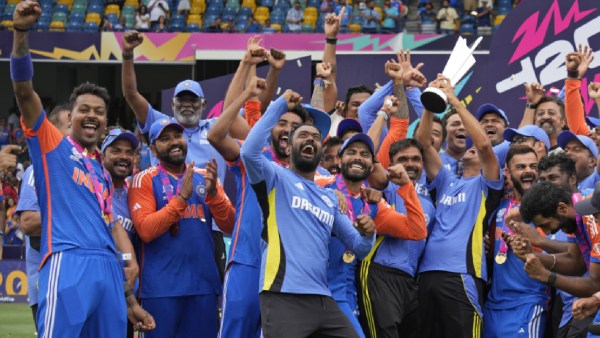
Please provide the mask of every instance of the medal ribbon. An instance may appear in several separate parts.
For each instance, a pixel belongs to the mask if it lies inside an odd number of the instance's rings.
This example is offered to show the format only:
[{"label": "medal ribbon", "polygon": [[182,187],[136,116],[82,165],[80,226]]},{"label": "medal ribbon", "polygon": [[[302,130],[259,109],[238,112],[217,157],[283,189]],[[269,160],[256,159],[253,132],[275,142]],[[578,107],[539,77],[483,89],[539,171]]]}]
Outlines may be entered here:
[{"label": "medal ribbon", "polygon": [[[508,247],[506,243],[502,237],[500,235],[500,239],[501,245],[497,255],[504,255],[506,256],[508,251]],[[506,214],[510,210],[520,205],[520,202],[515,201],[514,198],[511,197],[509,201],[507,209],[506,210]],[[510,235],[514,234],[513,233],[512,229],[505,224],[504,220],[503,219],[502,226],[501,230],[505,231]]]},{"label": "medal ribbon", "polygon": [[[159,177],[161,181],[162,186],[163,185],[167,199],[167,204],[173,197],[173,186],[170,181],[169,176],[165,168],[160,164],[157,165],[157,166],[159,173]],[[181,189],[182,182],[182,178],[178,178],[177,177],[176,195],[180,193]],[[182,177],[185,175],[185,171],[182,176]],[[169,189],[166,188],[169,187]]]},{"label": "medal ribbon", "polygon": [[[354,213],[352,201],[353,198],[352,193],[349,192],[341,174],[336,174],[336,185],[339,190],[343,193],[346,198],[348,208],[347,213],[348,217],[354,222],[357,215]],[[363,214],[368,215],[370,214],[370,207],[367,202],[363,200],[363,207],[359,214]],[[364,188],[363,184],[360,189]],[[361,196],[359,194],[357,197]]]},{"label": "medal ribbon", "polygon": [[92,156],[88,156],[87,150],[85,149],[69,136],[66,138],[76,149],[82,156],[83,161],[87,171],[88,171],[94,192],[101,210],[104,216],[111,214],[112,210],[112,196],[113,192],[112,181],[108,172],[103,167],[103,175],[104,179],[107,183],[107,189],[108,193],[106,198],[104,199],[102,187],[99,181],[98,175],[93,167],[91,159],[95,158],[102,166],[101,157],[97,149]]},{"label": "medal ribbon", "polygon": [[[589,268],[590,261],[589,257],[591,249],[590,241],[587,234],[583,220],[583,216],[576,212],[575,211],[575,216],[577,225],[575,235],[580,250],[584,257],[587,267]],[[572,194],[572,201],[573,205],[582,200],[583,200],[583,196],[579,193],[575,193],[577,194]]]}]

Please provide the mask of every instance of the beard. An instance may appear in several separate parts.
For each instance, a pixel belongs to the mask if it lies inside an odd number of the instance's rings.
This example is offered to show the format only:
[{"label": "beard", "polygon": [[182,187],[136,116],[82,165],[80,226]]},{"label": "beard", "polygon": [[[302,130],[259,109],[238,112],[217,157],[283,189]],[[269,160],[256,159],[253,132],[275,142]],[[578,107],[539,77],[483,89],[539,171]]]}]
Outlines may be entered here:
[{"label": "beard", "polygon": [[[202,112],[192,111],[194,110],[188,109],[183,109],[185,110],[181,110],[174,112],[174,115],[178,123],[179,123],[184,126],[189,127],[197,127],[201,118]],[[192,114],[189,114],[183,115],[184,112],[188,112],[186,113],[192,112]]]},{"label": "beard", "polygon": [[301,154],[300,147],[296,148],[292,148],[291,161],[295,168],[296,168],[300,171],[305,172],[311,172],[315,171],[319,164],[324,151],[321,149],[314,155],[312,159],[304,159]]},{"label": "beard", "polygon": [[[157,156],[160,161],[163,161],[170,164],[179,166],[180,165],[184,164],[187,156],[187,147],[186,143],[181,145],[176,145],[169,148],[165,151],[161,152],[157,150]],[[169,152],[175,148],[181,148],[182,152],[182,156],[172,156]]]},{"label": "beard", "polygon": [[562,231],[568,234],[573,234],[576,232],[577,228],[577,222],[575,217],[562,216],[558,216],[556,217],[560,224],[560,229],[556,229],[551,233],[555,233],[559,230],[563,230]]},{"label": "beard", "polygon": [[520,179],[517,179],[512,173],[510,177],[513,185],[513,188],[522,196],[524,195],[525,191],[523,187],[522,180],[524,179],[531,178],[532,180],[532,184],[536,181],[537,177],[535,175],[531,174],[525,174],[521,175]]},{"label": "beard", "polygon": [[352,164],[353,163],[345,164],[342,163],[341,167],[341,171],[344,178],[348,180],[353,182],[357,182],[365,180],[368,176],[371,171],[371,166],[366,166],[364,171],[362,173],[358,174],[354,174],[350,173],[348,166]]},{"label": "beard", "polygon": [[276,155],[278,159],[282,159],[287,158],[290,156],[290,148],[289,144],[283,148],[281,142],[281,137],[284,136],[289,136],[289,132],[285,134],[281,134],[278,138],[274,138],[272,134],[271,133],[272,143],[272,148]]}]

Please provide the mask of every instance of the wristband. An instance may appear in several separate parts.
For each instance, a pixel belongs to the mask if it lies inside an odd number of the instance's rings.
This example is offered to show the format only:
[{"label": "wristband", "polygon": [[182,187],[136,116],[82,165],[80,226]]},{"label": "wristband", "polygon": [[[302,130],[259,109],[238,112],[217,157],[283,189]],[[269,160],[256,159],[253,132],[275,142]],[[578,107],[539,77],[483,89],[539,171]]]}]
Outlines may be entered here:
[{"label": "wristband", "polygon": [[184,197],[180,194],[178,194],[177,197],[181,198],[183,201],[187,203],[187,202],[189,198],[190,197],[186,198]]},{"label": "wristband", "polygon": [[125,298],[129,298],[128,297],[133,295],[133,291],[129,288],[128,287],[126,291],[125,289],[124,295],[125,293]]},{"label": "wristband", "polygon": [[568,78],[578,79],[579,77],[579,71],[575,70],[577,71],[568,71]]},{"label": "wristband", "polygon": [[326,38],[326,44],[330,44],[335,45],[337,44],[337,38]]},{"label": "wristband", "polygon": [[33,66],[30,52],[24,56],[20,57],[15,57],[11,54],[10,60],[11,78],[14,82],[21,82],[30,81],[33,77]]},{"label": "wristband", "polygon": [[555,272],[551,272],[546,283],[546,284],[550,286],[554,286],[555,283],[557,278],[557,274]]},{"label": "wristband", "polygon": [[24,32],[29,32],[30,29],[29,28],[23,29],[16,26],[13,26],[13,30],[18,31],[16,32],[21,32],[26,33]]},{"label": "wristband", "polygon": [[134,54],[132,53],[133,54],[128,54],[122,53],[122,59],[125,60],[132,60],[134,58]]},{"label": "wristband", "polygon": [[123,261],[128,261],[132,260],[132,254],[130,253],[122,253],[122,257]]},{"label": "wristband", "polygon": [[597,304],[599,304],[600,306],[600,291],[596,293],[592,296],[596,298],[597,302]]},{"label": "wristband", "polygon": [[387,121],[389,118],[389,116],[385,111],[381,110],[377,113],[377,116],[381,116]]},{"label": "wristband", "polygon": [[316,78],[313,83],[314,87],[315,86],[325,87],[325,83],[323,79],[321,78]]},{"label": "wristband", "polygon": [[537,104],[527,102],[526,104],[526,108],[529,109],[535,109],[537,108]]},{"label": "wristband", "polygon": [[553,257],[553,263],[551,267],[548,269],[552,271],[553,270],[555,266],[557,261],[556,256],[555,254],[550,255]]}]

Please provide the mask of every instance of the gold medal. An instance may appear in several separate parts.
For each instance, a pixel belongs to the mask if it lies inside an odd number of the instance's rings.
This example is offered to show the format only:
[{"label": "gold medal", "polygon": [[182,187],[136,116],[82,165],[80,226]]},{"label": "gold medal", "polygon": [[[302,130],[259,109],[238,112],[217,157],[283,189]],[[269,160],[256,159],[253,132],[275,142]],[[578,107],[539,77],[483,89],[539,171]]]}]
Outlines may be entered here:
[{"label": "gold medal", "polygon": [[110,224],[110,220],[108,214],[103,213],[103,218],[107,226]]},{"label": "gold medal", "polygon": [[355,257],[354,253],[348,250],[343,254],[343,261],[348,264],[352,263],[355,259]]},{"label": "gold medal", "polygon": [[500,265],[505,263],[507,259],[507,254],[502,252],[498,252],[498,253],[495,257],[495,262]]}]

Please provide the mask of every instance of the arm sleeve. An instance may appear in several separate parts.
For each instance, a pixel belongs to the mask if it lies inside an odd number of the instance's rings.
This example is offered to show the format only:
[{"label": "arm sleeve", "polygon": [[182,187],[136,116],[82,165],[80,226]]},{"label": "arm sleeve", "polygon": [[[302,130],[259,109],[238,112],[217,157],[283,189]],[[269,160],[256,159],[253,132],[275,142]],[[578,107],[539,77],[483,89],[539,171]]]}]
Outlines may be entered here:
[{"label": "arm sleeve", "polygon": [[246,101],[244,106],[245,118],[251,129],[261,117],[261,104],[259,100],[250,100]]},{"label": "arm sleeve", "polygon": [[231,202],[227,196],[221,184],[217,182],[217,192],[212,198],[207,194],[205,201],[209,207],[211,214],[219,228],[226,233],[232,234],[235,221],[235,210]]},{"label": "arm sleeve", "polygon": [[493,150],[498,160],[498,162],[500,169],[503,169],[505,166],[506,157],[511,144],[511,143],[507,141],[503,141],[503,142],[493,147]]},{"label": "arm sleeve", "polygon": [[255,184],[264,181],[267,183],[267,189],[271,188],[275,177],[275,170],[268,159],[262,155],[262,150],[266,139],[268,139],[270,131],[279,119],[287,110],[287,103],[284,97],[282,96],[269,105],[264,115],[255,125],[251,130],[240,150],[240,156],[243,162],[251,184]]},{"label": "arm sleeve", "polygon": [[165,207],[157,211],[155,199],[152,186],[152,179],[149,173],[142,172],[140,175],[145,175],[140,179],[138,184],[135,184],[129,189],[128,196],[129,209],[131,210],[131,218],[138,234],[144,242],[150,242],[165,233],[174,223],[178,222],[184,213],[188,205],[182,199],[175,197],[170,200]]},{"label": "arm sleeve", "polygon": [[378,234],[388,234],[394,237],[412,240],[420,240],[425,239],[427,235],[427,231],[424,214],[421,205],[420,201],[412,183],[412,181],[397,189],[397,193],[404,201],[406,209],[406,216],[392,209],[386,201],[382,199],[379,203],[378,211],[374,220]]},{"label": "arm sleeve", "polygon": [[415,87],[406,92],[407,99],[410,103],[415,111],[419,118],[422,116],[424,108],[423,104],[421,102],[420,97],[422,93],[420,89]]},{"label": "arm sleeve", "polygon": [[390,130],[384,139],[381,145],[377,154],[377,160],[381,163],[383,167],[387,169],[390,164],[389,152],[391,145],[395,142],[406,138],[408,131],[409,119],[402,119],[394,117],[390,117]]},{"label": "arm sleeve", "polygon": [[149,103],[148,105],[148,110],[145,125],[141,125],[139,121],[137,121],[138,126],[142,132],[143,133],[148,133],[150,130],[150,128],[154,122],[163,118],[171,119],[170,118],[170,117],[160,112],[155,110]]},{"label": "arm sleeve", "polygon": [[567,123],[570,131],[577,135],[582,135],[587,136],[590,131],[585,120],[585,113],[580,90],[581,84],[581,80],[573,79],[566,79],[565,82],[566,87],[565,96],[565,111]]},{"label": "arm sleeve", "polygon": [[62,133],[46,118],[46,114],[43,110],[35,124],[32,128],[27,128],[22,118],[21,121],[21,126],[24,132],[25,137],[27,138],[29,142],[38,142],[37,146],[30,147],[30,152],[32,157],[36,155],[33,149],[38,149],[41,151],[41,155],[48,153],[58,146],[64,137]]},{"label": "arm sleeve", "polygon": [[[390,81],[383,86],[358,107],[358,115],[359,119],[364,131],[368,131],[371,127],[377,117],[377,113],[379,109],[383,104],[385,97],[393,94],[393,81]],[[386,126],[382,131],[382,138],[388,133]]]},{"label": "arm sleeve", "polygon": [[[340,212],[339,208],[335,207],[333,230],[337,237],[360,258],[362,259],[368,255],[374,243],[376,236],[362,236],[354,227],[351,220],[345,215]],[[337,203],[337,195],[336,197],[336,205]]]}]

